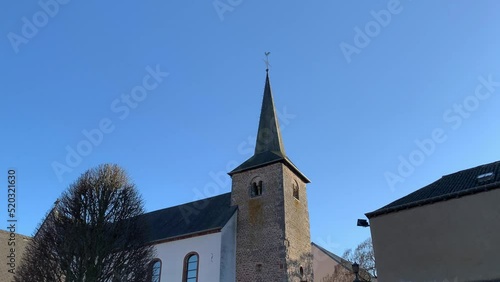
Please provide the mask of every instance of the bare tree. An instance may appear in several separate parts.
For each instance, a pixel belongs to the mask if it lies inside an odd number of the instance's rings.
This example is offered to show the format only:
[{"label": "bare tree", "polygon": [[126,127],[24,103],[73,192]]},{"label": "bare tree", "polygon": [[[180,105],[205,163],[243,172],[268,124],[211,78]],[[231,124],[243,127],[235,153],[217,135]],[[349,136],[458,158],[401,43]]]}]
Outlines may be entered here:
[{"label": "bare tree", "polygon": [[360,267],[360,275],[363,275],[361,269],[366,270],[371,276],[376,277],[377,272],[376,271],[375,263],[375,259],[372,242],[371,238],[367,238],[366,240],[361,243],[356,247],[354,251],[352,249],[348,249],[343,253],[343,258],[349,261],[358,263]]},{"label": "bare tree", "polygon": [[95,282],[134,281],[141,282],[146,280],[148,276],[148,265],[153,257],[153,249],[146,241],[147,232],[146,227],[136,218],[144,212],[142,201],[135,187],[129,180],[125,172],[116,165],[105,164],[86,172],[62,194],[60,199],[44,219],[33,239],[27,247],[25,255],[15,275],[15,281],[30,282],[79,282],[90,281]]}]

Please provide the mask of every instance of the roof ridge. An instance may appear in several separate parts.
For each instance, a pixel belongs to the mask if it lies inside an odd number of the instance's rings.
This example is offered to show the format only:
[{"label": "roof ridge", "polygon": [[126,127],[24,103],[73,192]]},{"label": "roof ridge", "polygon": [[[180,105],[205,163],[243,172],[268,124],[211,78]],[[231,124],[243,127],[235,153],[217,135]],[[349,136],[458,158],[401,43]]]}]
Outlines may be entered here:
[{"label": "roof ridge", "polygon": [[[15,232],[13,233],[17,235],[15,236],[19,236],[24,237],[28,239],[29,239],[33,238],[31,237],[30,236]],[[0,229],[0,233],[5,233],[9,234],[13,232],[11,232],[6,230]]]},{"label": "roof ridge", "polygon": [[[448,200],[455,198],[462,197],[467,195],[480,193],[486,191],[500,188],[500,161],[495,161],[465,169],[443,176],[439,179],[412,192],[400,198],[393,201],[379,209],[365,214],[369,218],[388,213],[396,212],[401,210]],[[493,177],[484,180],[478,176],[484,175],[489,177],[488,172],[493,172]],[[485,174],[485,170],[489,170]]]},{"label": "roof ridge", "polygon": [[337,262],[342,265],[346,262],[353,263],[337,255],[330,251],[329,251],[323,247],[313,242],[310,243],[312,244],[318,248],[322,251],[324,252],[333,259]]},{"label": "roof ridge", "polygon": [[500,163],[500,159],[499,161],[495,161],[493,162],[480,165],[475,166],[470,168],[464,169],[451,173],[443,175],[441,178],[445,177],[462,173],[466,171],[469,171],[483,167],[490,166],[490,165],[494,165],[498,166]]},{"label": "roof ridge", "polygon": [[195,200],[196,201],[187,202],[173,206],[168,207],[152,211],[143,213],[143,215],[148,214],[156,213],[157,212],[164,211],[168,209],[178,208],[182,206],[193,204],[197,202],[209,200],[219,197],[225,196],[229,194],[231,194],[231,192],[227,192],[225,193],[213,196],[206,198]]}]

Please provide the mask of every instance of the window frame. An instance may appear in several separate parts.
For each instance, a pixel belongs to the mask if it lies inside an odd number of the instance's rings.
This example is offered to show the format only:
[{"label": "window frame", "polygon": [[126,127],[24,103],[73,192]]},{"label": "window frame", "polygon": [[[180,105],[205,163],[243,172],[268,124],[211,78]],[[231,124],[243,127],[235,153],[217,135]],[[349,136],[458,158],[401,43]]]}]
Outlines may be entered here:
[{"label": "window frame", "polygon": [[151,260],[149,268],[149,275],[148,280],[152,282],[153,278],[153,273],[154,265],[157,263],[159,263],[159,270],[158,277],[158,281],[161,282],[162,266],[162,260],[158,258],[153,258],[155,259]]},{"label": "window frame", "polygon": [[262,196],[263,190],[263,181],[259,179],[253,179],[250,186],[250,194],[251,198],[259,197]]},{"label": "window frame", "polygon": [[199,273],[200,257],[198,253],[196,252],[191,252],[187,254],[186,255],[184,259],[183,276],[182,282],[188,282],[189,260],[191,257],[195,256],[197,257],[196,268],[196,277],[195,282],[198,282]]}]

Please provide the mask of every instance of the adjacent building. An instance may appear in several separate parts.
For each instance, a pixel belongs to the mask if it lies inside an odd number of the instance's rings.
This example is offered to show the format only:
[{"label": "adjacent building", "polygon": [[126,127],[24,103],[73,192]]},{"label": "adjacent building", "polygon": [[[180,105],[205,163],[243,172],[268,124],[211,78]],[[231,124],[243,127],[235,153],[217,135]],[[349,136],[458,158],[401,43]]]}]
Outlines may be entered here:
[{"label": "adjacent building", "polygon": [[[321,282],[351,282],[355,280],[355,275],[352,268],[353,263],[337,255],[318,245],[313,242],[312,247],[313,259],[314,281]],[[364,269],[360,268],[358,279],[361,281],[368,281],[375,282],[378,280]]]},{"label": "adjacent building", "polygon": [[427,281],[500,281],[500,162],[494,162],[449,174],[431,184],[424,187],[375,211],[366,214],[369,219],[376,261],[378,277],[380,281],[410,281],[414,282]]},{"label": "adjacent building", "polygon": [[16,233],[0,230],[0,243],[1,241],[0,250],[0,281],[13,281],[14,273],[24,254],[25,249],[30,239],[30,237]]}]

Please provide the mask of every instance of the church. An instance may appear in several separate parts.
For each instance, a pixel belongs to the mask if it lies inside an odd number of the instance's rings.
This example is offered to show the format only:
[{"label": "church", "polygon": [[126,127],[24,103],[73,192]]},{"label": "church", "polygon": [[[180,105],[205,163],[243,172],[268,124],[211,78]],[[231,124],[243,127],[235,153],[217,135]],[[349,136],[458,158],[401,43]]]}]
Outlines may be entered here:
[{"label": "church", "polygon": [[285,152],[273,99],[268,70],[266,74],[264,91],[254,155],[231,171],[232,185],[232,192],[152,212],[142,215],[142,220],[149,226],[150,232],[148,240],[155,247],[156,255],[150,266],[151,281],[156,282],[174,281],[197,282],[220,282],[291,281],[295,282],[310,281],[330,281],[313,276],[314,268],[319,270],[331,260],[327,254],[313,255],[312,251],[306,186],[310,181],[292,162]]},{"label": "church", "polygon": [[[149,264],[148,281],[155,282],[179,281],[188,282],[313,282],[337,282],[352,281],[354,276],[351,263],[339,257],[320,246],[311,242],[309,217],[306,185],[311,181],[294,165],[285,152],[273,99],[268,70],[266,70],[265,84],[254,154],[247,160],[228,173],[232,179],[231,192],[143,214],[139,216],[147,231],[147,242],[154,247],[155,257]],[[0,270],[0,281],[12,280],[12,275],[3,266]],[[362,277],[361,281],[375,281],[368,273]],[[7,232],[0,232],[1,237],[9,236]],[[24,236],[26,243],[31,238]],[[2,248],[1,253],[7,253],[6,249]]]}]

